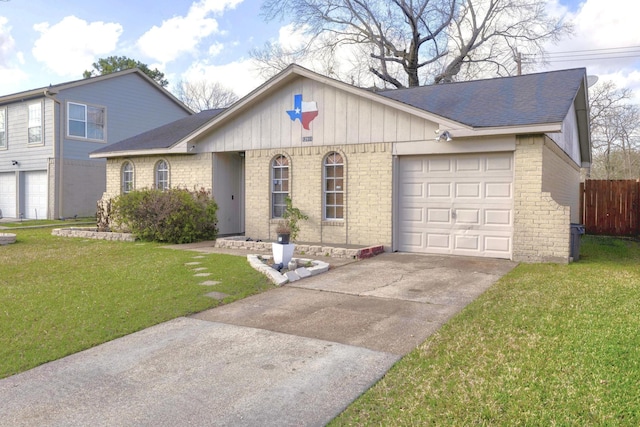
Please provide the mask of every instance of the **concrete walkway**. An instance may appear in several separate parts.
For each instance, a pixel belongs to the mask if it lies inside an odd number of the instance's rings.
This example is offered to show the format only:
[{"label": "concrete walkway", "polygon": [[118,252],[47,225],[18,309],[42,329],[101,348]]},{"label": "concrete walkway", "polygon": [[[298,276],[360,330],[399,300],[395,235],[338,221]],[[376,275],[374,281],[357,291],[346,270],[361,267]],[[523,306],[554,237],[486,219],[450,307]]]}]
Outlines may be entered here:
[{"label": "concrete walkway", "polygon": [[345,264],[326,273],[186,318],[179,318],[8,378],[0,380],[0,426],[75,426],[79,425],[172,426],[178,425],[317,426],[325,425],[372,385],[401,357],[420,343],[515,265],[510,261],[400,254],[384,254],[371,259]]}]

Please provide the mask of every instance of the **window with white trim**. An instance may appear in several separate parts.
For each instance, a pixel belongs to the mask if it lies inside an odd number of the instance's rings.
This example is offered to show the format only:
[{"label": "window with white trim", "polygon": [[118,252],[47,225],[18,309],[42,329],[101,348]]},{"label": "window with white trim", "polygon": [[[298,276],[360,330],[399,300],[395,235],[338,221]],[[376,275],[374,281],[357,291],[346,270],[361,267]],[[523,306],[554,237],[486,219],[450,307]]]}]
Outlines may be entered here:
[{"label": "window with white trim", "polygon": [[286,208],[286,199],[289,194],[289,161],[287,157],[283,155],[278,155],[272,162],[271,171],[272,183],[271,187],[272,203],[272,218],[282,218]]},{"label": "window with white trim", "polygon": [[127,161],[123,164],[122,171],[122,193],[124,194],[128,193],[134,189],[134,169],[132,163]]},{"label": "window with white trim", "polygon": [[340,154],[336,152],[332,152],[327,155],[324,160],[324,219],[329,220],[340,220],[344,219],[344,160]]},{"label": "window with white trim", "polygon": [[28,107],[28,144],[37,144],[43,142],[42,131],[42,106],[41,102],[36,104],[30,104]]},{"label": "window with white trim", "polygon": [[6,133],[7,125],[7,117],[6,108],[1,108],[0,111],[0,149],[6,148],[7,146],[7,131]]},{"label": "window with white trim", "polygon": [[67,136],[96,140],[104,140],[105,118],[105,108],[70,102],[67,105]]},{"label": "window with white trim", "polygon": [[165,190],[169,188],[169,166],[166,160],[162,160],[157,163],[155,168],[156,188],[161,190]]}]

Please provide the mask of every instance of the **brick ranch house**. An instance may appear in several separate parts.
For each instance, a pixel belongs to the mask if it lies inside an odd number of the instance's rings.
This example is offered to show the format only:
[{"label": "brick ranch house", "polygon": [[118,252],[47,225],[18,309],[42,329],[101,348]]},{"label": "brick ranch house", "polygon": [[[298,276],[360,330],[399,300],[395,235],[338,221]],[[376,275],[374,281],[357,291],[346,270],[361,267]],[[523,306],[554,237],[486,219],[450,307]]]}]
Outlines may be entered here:
[{"label": "brick ranch house", "polygon": [[386,250],[501,258],[530,262],[568,262],[570,258],[570,223],[579,221],[579,193],[580,169],[591,164],[586,70],[577,69],[379,92],[358,88],[317,74],[293,64],[229,108],[206,111],[94,151],[90,157],[107,159],[107,190],[102,198],[112,198],[132,188],[209,188],[217,199],[220,234],[243,234],[254,239],[272,240],[287,194],[310,219],[302,224],[299,241],[329,244],[384,245]]}]

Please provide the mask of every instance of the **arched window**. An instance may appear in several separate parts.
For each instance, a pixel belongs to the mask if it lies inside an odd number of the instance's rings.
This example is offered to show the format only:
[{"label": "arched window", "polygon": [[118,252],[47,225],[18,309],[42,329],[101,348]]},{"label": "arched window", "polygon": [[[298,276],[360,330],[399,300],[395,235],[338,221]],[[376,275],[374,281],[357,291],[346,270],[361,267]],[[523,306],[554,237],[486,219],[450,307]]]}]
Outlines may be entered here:
[{"label": "arched window", "polygon": [[324,174],[324,219],[329,220],[340,220],[344,219],[344,162],[342,156],[336,152],[332,152],[325,157],[323,166]]},{"label": "arched window", "polygon": [[286,208],[286,204],[285,200],[289,193],[289,186],[290,182],[289,177],[289,159],[283,155],[278,155],[272,162],[271,169],[271,173],[272,215],[271,213],[272,218],[281,218],[283,215]]},{"label": "arched window", "polygon": [[166,160],[162,160],[156,163],[155,172],[155,180],[156,188],[161,190],[165,190],[169,188],[169,166]]},{"label": "arched window", "polygon": [[134,189],[134,169],[132,163],[128,161],[125,161],[122,167],[122,193],[127,194]]}]

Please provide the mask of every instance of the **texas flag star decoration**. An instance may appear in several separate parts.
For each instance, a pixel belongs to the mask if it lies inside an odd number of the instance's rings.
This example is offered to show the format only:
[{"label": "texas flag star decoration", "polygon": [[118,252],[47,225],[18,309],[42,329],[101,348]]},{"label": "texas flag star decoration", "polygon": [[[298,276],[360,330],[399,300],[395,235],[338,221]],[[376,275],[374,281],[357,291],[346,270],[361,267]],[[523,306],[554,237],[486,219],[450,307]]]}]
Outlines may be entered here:
[{"label": "texas flag star decoration", "polygon": [[294,109],[285,111],[290,117],[292,121],[299,119],[304,129],[310,130],[309,126],[312,121],[318,116],[318,112],[317,103],[314,101],[302,101],[302,94],[295,94],[294,97]]}]

